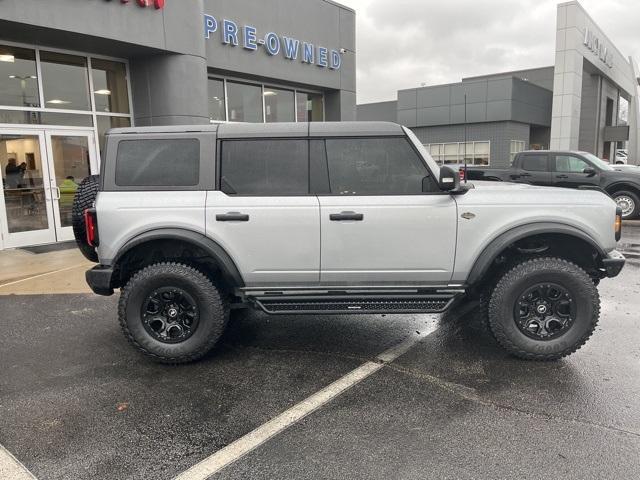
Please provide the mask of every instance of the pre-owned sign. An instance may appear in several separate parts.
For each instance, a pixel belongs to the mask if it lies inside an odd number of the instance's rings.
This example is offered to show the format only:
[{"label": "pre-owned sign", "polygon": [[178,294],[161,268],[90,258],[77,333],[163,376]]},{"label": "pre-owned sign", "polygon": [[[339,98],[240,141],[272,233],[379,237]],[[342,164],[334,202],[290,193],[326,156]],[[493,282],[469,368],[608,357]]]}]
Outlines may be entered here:
[{"label": "pre-owned sign", "polygon": [[[138,5],[144,8],[145,7],[153,6],[157,9],[161,9],[163,8],[165,4],[165,0],[134,0]],[[130,0],[120,0],[120,4],[121,3],[125,4],[130,3]],[[112,0],[108,0],[106,1],[110,1]]]},{"label": "pre-owned sign", "polygon": [[[341,51],[320,46],[307,42],[303,42],[291,37],[270,32],[260,37],[256,28],[250,25],[239,26],[230,19],[222,19],[220,27],[220,35],[222,43],[231,46],[242,46],[245,50],[255,51],[262,46],[269,56],[283,55],[287,59],[293,61],[299,60],[303,63],[317,65],[318,67],[339,70],[342,60]],[[218,21],[214,16],[204,14],[204,34],[206,39],[210,39],[219,27]]]}]

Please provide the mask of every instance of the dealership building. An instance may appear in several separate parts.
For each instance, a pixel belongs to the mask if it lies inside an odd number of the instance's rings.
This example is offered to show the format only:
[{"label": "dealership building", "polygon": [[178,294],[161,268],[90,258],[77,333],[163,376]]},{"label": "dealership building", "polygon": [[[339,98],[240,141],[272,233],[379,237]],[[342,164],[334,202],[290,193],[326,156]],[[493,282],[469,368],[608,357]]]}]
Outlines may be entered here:
[{"label": "dealership building", "polygon": [[516,153],[526,149],[554,149],[587,151],[614,162],[617,150],[627,150],[629,163],[640,164],[640,146],[638,142],[640,111],[638,101],[640,72],[634,60],[621,53],[577,1],[557,5],[555,65],[546,67],[466,78],[458,83],[398,90],[396,101],[357,105],[358,120],[384,120],[395,121],[410,127],[428,148],[435,159],[444,163],[467,163],[507,168]]},{"label": "dealership building", "polygon": [[72,239],[71,205],[76,186],[86,175],[98,173],[105,131],[113,127],[191,124],[204,124],[215,121],[260,122],[355,120],[355,11],[329,0],[272,0],[268,2],[240,0],[0,0],[0,161],[2,184],[0,196],[0,249],[50,243]]}]

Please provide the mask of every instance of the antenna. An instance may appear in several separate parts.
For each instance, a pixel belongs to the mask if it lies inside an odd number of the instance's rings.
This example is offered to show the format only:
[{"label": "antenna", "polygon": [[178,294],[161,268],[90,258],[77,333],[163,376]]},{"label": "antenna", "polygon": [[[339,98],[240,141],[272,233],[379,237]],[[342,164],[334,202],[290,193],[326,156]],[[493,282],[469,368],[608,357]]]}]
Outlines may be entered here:
[{"label": "antenna", "polygon": [[467,172],[467,95],[465,92],[464,97],[464,175],[465,185],[467,182],[468,175]]}]

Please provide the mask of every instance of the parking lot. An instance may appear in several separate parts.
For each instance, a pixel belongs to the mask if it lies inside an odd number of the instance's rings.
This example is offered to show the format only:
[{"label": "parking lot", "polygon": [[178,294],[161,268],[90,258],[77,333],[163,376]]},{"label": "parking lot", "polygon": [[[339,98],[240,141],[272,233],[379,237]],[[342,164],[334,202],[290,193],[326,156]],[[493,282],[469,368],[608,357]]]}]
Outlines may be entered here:
[{"label": "parking lot", "polygon": [[242,479],[253,478],[637,478],[640,467],[640,228],[639,222],[626,224],[622,245],[630,261],[619,277],[601,282],[602,312],[600,324],[591,340],[573,356],[555,363],[524,362],[505,355],[476,317],[476,304],[463,304],[447,315],[268,316],[255,312],[235,312],[219,347],[201,362],[177,367],[158,365],[140,356],[126,342],[116,321],[117,296],[107,298],[90,295],[82,279],[86,264],[74,250],[45,253],[0,251],[0,329],[3,334],[0,363],[0,446],[0,477],[51,479],[145,479],[198,478]]}]

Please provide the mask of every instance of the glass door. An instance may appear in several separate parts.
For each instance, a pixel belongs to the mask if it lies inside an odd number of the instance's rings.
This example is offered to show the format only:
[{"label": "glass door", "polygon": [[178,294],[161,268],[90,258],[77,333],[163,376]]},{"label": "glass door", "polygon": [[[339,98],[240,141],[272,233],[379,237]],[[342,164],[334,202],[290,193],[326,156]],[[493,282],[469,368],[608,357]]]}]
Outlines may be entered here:
[{"label": "glass door", "polygon": [[15,247],[56,242],[56,234],[53,204],[54,193],[52,192],[47,159],[47,151],[44,132],[36,131],[0,129],[0,165],[1,169],[0,226],[4,247]]},{"label": "glass door", "polygon": [[74,238],[72,227],[72,209],[74,197],[79,185],[85,178],[98,170],[98,166],[95,152],[94,135],[92,131],[58,131],[46,130],[46,140],[49,171],[49,183],[53,208],[56,237],[57,241],[68,241]]}]

